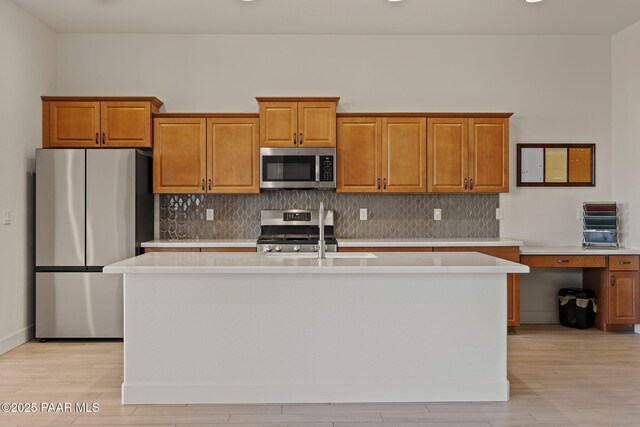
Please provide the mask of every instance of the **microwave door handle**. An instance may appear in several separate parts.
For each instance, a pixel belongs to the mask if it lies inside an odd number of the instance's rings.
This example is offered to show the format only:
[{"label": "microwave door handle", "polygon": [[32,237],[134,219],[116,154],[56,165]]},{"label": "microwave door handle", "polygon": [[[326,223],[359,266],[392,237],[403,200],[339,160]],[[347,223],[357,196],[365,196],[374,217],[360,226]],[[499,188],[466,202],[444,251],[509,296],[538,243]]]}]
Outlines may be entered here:
[{"label": "microwave door handle", "polygon": [[316,182],[320,182],[320,157],[321,156],[317,155],[315,157],[315,180]]}]

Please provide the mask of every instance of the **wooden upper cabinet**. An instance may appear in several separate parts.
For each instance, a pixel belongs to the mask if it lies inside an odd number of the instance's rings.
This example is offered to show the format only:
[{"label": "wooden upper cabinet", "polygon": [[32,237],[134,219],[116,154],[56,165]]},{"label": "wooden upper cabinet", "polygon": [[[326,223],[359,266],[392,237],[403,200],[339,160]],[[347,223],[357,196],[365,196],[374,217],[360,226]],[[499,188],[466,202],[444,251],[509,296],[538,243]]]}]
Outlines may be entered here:
[{"label": "wooden upper cabinet", "polygon": [[382,118],[382,190],[389,192],[425,192],[427,187],[427,163],[426,153],[427,149],[426,136],[426,118]]},{"label": "wooden upper cabinet", "polygon": [[609,324],[632,324],[640,322],[640,273],[636,272],[610,272],[609,295]]},{"label": "wooden upper cabinet", "polygon": [[152,144],[152,114],[158,112],[163,103],[155,97],[58,97],[42,96],[43,128],[43,148],[150,148]]},{"label": "wooden upper cabinet", "polygon": [[354,117],[352,118],[338,118],[337,123],[337,192],[377,192],[381,190],[381,119],[373,117]]},{"label": "wooden upper cabinet", "polygon": [[154,150],[153,169],[154,193],[206,193],[205,183],[207,174],[207,155],[206,118],[155,118],[154,123]]},{"label": "wooden upper cabinet", "polygon": [[336,147],[336,109],[339,98],[276,98],[257,98],[260,105],[260,147]]},{"label": "wooden upper cabinet", "polygon": [[260,118],[261,146],[268,147],[296,147],[298,139],[298,109],[297,102],[265,102],[260,104]]},{"label": "wooden upper cabinet", "polygon": [[469,144],[469,157],[470,161],[469,168],[469,184],[471,192],[497,193],[509,191],[509,128],[508,119],[502,118],[471,118],[469,122],[470,135]]},{"label": "wooden upper cabinet", "polygon": [[100,119],[100,102],[59,102],[46,102],[43,106],[43,134],[45,139],[43,143],[44,148],[57,148],[61,147],[70,148],[99,147],[101,126]]},{"label": "wooden upper cabinet", "polygon": [[500,117],[449,117],[428,118],[428,157],[429,167],[428,192],[451,192],[497,193],[509,191],[509,119],[505,113]]},{"label": "wooden upper cabinet", "polygon": [[207,192],[212,193],[259,193],[259,118],[209,118],[207,122]]},{"label": "wooden upper cabinet", "polygon": [[148,148],[152,147],[151,130],[152,113],[150,102],[144,102],[126,101],[124,102],[101,102],[101,125],[102,135],[101,144],[105,147],[131,147]]},{"label": "wooden upper cabinet", "polygon": [[468,187],[468,165],[469,151],[468,138],[469,134],[468,127],[468,118],[435,118],[428,120],[428,154],[427,152],[429,174],[428,185],[428,192],[466,192]]},{"label": "wooden upper cabinet", "polygon": [[298,145],[301,147],[336,147],[336,102],[299,102],[297,107],[298,113]]}]

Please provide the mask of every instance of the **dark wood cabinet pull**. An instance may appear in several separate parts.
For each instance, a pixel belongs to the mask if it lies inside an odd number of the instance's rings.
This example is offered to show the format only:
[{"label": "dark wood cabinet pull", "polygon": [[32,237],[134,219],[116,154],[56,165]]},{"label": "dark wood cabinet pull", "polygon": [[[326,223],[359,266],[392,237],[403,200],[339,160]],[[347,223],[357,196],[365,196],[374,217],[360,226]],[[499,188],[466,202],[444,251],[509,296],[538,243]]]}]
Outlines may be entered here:
[{"label": "dark wood cabinet pull", "polygon": [[470,184],[470,190],[473,190],[473,179],[471,179],[469,180]]},{"label": "dark wood cabinet pull", "polygon": [[299,145],[303,145],[303,135],[302,133],[300,134]]},{"label": "dark wood cabinet pull", "polygon": [[377,189],[380,190],[381,188],[381,180],[379,177],[377,180]]},{"label": "dark wood cabinet pull", "polygon": [[566,259],[558,259],[557,262],[560,263],[567,263],[570,261]]},{"label": "dark wood cabinet pull", "polygon": [[205,179],[202,179],[201,188],[203,192],[205,189]]},{"label": "dark wood cabinet pull", "polygon": [[619,265],[628,265],[632,263],[629,261],[619,261]]},{"label": "dark wood cabinet pull", "polygon": [[464,180],[464,189],[467,190],[468,186],[468,180],[466,177]]},{"label": "dark wood cabinet pull", "polygon": [[102,145],[105,145],[106,143],[105,133],[103,131],[102,136]]},{"label": "dark wood cabinet pull", "polygon": [[385,177],[383,180],[383,187],[386,191],[387,187],[387,180]]},{"label": "dark wood cabinet pull", "polygon": [[208,190],[211,191],[212,187],[212,183],[211,179],[208,179]]},{"label": "dark wood cabinet pull", "polygon": [[612,287],[615,286],[615,282],[616,280],[614,275],[612,275],[611,278],[611,285]]},{"label": "dark wood cabinet pull", "polygon": [[96,135],[95,139],[96,145],[99,145],[99,133],[96,133]]},{"label": "dark wood cabinet pull", "polygon": [[297,133],[294,133],[293,136],[293,142],[295,146],[297,143]]}]

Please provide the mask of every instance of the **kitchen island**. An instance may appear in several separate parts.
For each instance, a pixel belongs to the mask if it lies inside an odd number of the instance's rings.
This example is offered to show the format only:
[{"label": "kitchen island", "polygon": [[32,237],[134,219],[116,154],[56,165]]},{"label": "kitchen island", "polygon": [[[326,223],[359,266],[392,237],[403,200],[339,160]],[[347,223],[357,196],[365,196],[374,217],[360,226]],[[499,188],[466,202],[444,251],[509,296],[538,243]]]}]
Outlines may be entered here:
[{"label": "kitchen island", "polygon": [[122,400],[126,404],[347,402],[484,401],[507,401],[510,393],[507,375],[506,274],[529,272],[526,266],[478,253],[328,253],[326,261],[313,258],[313,254],[205,253],[149,253],[105,267],[105,273],[124,274],[124,363],[125,367]]}]

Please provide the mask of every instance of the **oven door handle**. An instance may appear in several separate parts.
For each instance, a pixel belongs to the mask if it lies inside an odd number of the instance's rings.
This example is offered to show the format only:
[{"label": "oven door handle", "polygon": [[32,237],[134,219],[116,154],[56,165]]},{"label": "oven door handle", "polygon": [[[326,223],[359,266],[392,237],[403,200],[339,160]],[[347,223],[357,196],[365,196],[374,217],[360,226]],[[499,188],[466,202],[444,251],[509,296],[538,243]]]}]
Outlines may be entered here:
[{"label": "oven door handle", "polygon": [[321,156],[317,155],[315,157],[315,180],[316,182],[320,182],[320,157]]}]

